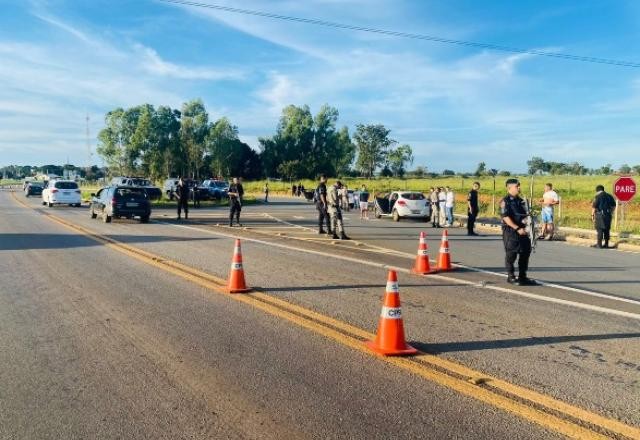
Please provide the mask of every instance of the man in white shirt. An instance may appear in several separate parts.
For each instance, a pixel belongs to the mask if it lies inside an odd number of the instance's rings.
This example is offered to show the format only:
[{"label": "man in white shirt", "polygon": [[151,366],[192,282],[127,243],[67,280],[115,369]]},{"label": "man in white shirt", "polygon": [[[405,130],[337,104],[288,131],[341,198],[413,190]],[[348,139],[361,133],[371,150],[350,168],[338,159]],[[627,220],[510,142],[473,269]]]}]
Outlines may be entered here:
[{"label": "man in white shirt", "polygon": [[439,225],[447,227],[446,222],[446,193],[445,188],[439,186],[438,191]]},{"label": "man in white shirt", "polygon": [[453,214],[454,209],[455,195],[451,188],[448,185],[446,188],[445,202],[446,216],[446,222],[445,227],[452,227],[454,219]]},{"label": "man in white shirt", "polygon": [[542,205],[542,209],[541,213],[543,226],[542,227],[541,235],[538,239],[545,239],[545,237],[548,233],[547,239],[552,240],[554,233],[554,206],[560,203],[558,194],[554,191],[551,183],[547,183],[545,186],[545,191],[541,200]]}]

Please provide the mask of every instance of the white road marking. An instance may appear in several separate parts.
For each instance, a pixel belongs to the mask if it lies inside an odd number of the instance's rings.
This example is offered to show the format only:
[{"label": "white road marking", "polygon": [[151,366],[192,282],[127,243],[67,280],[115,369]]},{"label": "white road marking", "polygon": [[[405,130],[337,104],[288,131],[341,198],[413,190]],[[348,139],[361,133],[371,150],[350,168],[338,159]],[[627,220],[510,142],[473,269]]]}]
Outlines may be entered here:
[{"label": "white road marking", "polygon": [[[576,308],[608,314],[632,319],[640,321],[640,314],[629,312],[567,300],[540,295],[492,285],[486,285],[482,288],[542,301],[565,305]],[[336,254],[314,250],[294,247],[285,244],[269,242],[264,240],[244,237],[242,240],[297,252],[302,252],[322,256],[328,258],[337,259],[367,266],[380,268],[385,270],[392,269],[403,273],[410,274],[410,270],[402,267],[397,267],[384,264]],[[159,223],[179,228],[187,229],[228,238],[233,239],[240,238],[235,235],[191,226],[173,224],[171,223],[159,222]],[[478,283],[435,274],[431,274],[427,277],[456,283],[462,285],[478,287]],[[614,297],[607,297],[610,299],[621,299]]]}]

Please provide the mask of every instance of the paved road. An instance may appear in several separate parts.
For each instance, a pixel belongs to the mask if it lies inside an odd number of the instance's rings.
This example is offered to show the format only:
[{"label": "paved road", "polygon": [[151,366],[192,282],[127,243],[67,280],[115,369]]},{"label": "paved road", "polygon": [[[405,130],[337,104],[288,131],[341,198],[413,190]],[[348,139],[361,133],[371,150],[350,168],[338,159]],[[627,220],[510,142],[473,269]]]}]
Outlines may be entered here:
[{"label": "paved road", "polygon": [[[86,209],[40,208],[36,200],[27,200],[31,208],[20,206],[6,193],[0,191],[0,274],[0,409],[0,438],[554,438],[558,433],[433,380],[429,380],[287,320],[154,267],[59,224],[43,213],[49,213],[106,237],[222,278],[227,275],[234,234],[242,236],[247,280],[271,298],[281,299],[369,332],[375,331],[386,274],[381,267],[363,262],[398,265],[407,263],[401,255],[347,248],[323,242],[276,236],[271,233],[301,229],[263,217],[264,206],[246,209],[248,231],[216,226],[224,212],[202,209],[193,221],[176,223],[169,212],[157,212],[148,226],[125,220],[107,224],[89,219]],[[504,293],[473,285],[477,272],[455,275],[471,282],[462,285],[445,278],[413,277],[399,273],[404,316],[410,342],[426,352],[631,425],[640,425],[637,410],[640,405],[640,320]],[[274,215],[291,214],[291,220],[303,222],[307,206],[277,205],[266,208]],[[634,304],[624,303],[617,309],[640,314]],[[614,302],[588,297],[584,301],[602,301],[614,308]]]}]

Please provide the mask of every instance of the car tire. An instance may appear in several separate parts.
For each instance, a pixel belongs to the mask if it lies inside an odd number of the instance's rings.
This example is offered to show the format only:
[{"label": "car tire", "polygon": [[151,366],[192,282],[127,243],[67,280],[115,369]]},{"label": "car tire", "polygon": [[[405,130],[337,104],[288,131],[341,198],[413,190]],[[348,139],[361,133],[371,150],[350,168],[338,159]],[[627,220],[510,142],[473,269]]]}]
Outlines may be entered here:
[{"label": "car tire", "polygon": [[400,216],[397,211],[398,210],[394,210],[392,214],[392,217],[395,222],[399,222],[400,220]]},{"label": "car tire", "polygon": [[75,204],[75,208],[76,207],[80,208],[81,207],[81,203],[77,203],[79,204]]},{"label": "car tire", "polygon": [[48,201],[47,205],[50,209],[51,208],[53,207],[53,203],[49,202]]},{"label": "car tire", "polygon": [[140,223],[148,223],[149,221],[149,216],[144,216],[140,217]]},{"label": "car tire", "polygon": [[90,210],[90,218],[92,219],[96,219],[97,217],[97,215],[93,209],[93,207],[91,207]]},{"label": "car tire", "polygon": [[380,219],[382,215],[381,214],[380,212],[376,207],[375,212],[375,217],[378,219]]},{"label": "car tire", "polygon": [[112,219],[112,217],[108,215],[107,214],[105,210],[102,215],[102,219],[104,223],[110,223]]},{"label": "car tire", "polygon": [[47,203],[43,200],[41,203],[43,206],[46,206]]}]

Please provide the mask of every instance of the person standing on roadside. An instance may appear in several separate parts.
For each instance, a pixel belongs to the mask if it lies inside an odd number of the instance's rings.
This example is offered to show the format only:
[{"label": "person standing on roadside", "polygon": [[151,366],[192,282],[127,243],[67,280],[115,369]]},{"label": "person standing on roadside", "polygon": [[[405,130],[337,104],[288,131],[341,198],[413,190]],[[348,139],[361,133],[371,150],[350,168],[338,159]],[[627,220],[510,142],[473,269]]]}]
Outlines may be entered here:
[{"label": "person standing on roadside", "polygon": [[[327,193],[328,211],[331,221],[331,230],[333,231],[332,238],[334,239],[349,240],[351,239],[345,234],[344,229],[341,207],[340,206],[340,191],[343,187],[341,182],[338,180],[335,184],[330,187]],[[338,237],[338,231],[340,234]]]},{"label": "person standing on roadside", "polygon": [[604,186],[599,184],[596,188],[596,195],[592,203],[592,210],[591,217],[597,232],[597,242],[590,247],[601,248],[609,248],[610,231],[613,213],[616,207],[616,202],[614,197],[604,191]]},{"label": "person standing on roadside", "polygon": [[269,189],[268,182],[266,182],[263,190],[264,194],[264,202],[267,203],[268,203]]},{"label": "person standing on roadside", "polygon": [[[554,206],[559,203],[559,195],[554,191],[551,183],[547,183],[545,186],[545,191],[541,200],[542,205],[541,216],[542,222],[543,224],[541,233],[539,239],[543,240],[546,238],[550,241],[553,237],[554,233]],[[548,234],[548,237],[545,236]]]},{"label": "person standing on roadside", "polygon": [[[332,235],[330,219],[328,212],[326,177],[323,173],[320,176],[319,183],[314,193],[314,200],[316,204],[316,208],[318,211],[318,225],[319,227],[318,234],[325,234]],[[322,226],[326,223],[327,230],[325,231]]]},{"label": "person standing on roadside", "polygon": [[189,194],[190,191],[188,186],[182,177],[179,177],[179,179],[175,192],[177,199],[177,220],[181,220],[181,211],[184,209],[185,219],[188,219],[188,215],[189,209],[188,210]]},{"label": "person standing on roadside", "polygon": [[439,215],[438,194],[437,189],[431,186],[430,191],[429,198],[431,206],[431,213],[432,227],[439,227]]},{"label": "person standing on roadside", "polygon": [[360,220],[369,220],[368,206],[369,198],[369,193],[367,190],[365,185],[363,183],[361,190],[359,194],[359,206],[361,215],[360,216]]},{"label": "person standing on roadside", "polygon": [[[532,249],[529,234],[526,229],[525,220],[529,214],[527,211],[526,202],[519,196],[520,192],[520,182],[516,179],[507,179],[506,184],[508,195],[501,200],[500,206],[501,212],[503,241],[505,252],[505,264],[508,276],[506,282],[523,286],[529,286],[538,285],[535,281],[528,278],[527,275],[529,260]],[[515,278],[515,270],[514,265],[517,258],[518,262],[519,276]]]},{"label": "person standing on roadside", "polygon": [[447,227],[446,220],[446,190],[442,187],[438,187],[438,199],[439,225]]},{"label": "person standing on roadside", "polygon": [[480,187],[480,183],[476,181],[472,184],[472,188],[469,193],[467,199],[467,212],[468,216],[467,227],[467,236],[475,236],[479,235],[474,231],[475,222],[479,212],[479,206],[478,191]]},{"label": "person standing on roadside", "polygon": [[233,219],[235,215],[238,226],[243,226],[240,222],[240,216],[242,204],[242,198],[244,194],[243,186],[242,185],[237,177],[234,177],[232,183],[229,188],[228,192],[230,208],[229,221],[229,226],[232,227],[233,225]]},{"label": "person standing on roadside", "polygon": [[446,224],[445,226],[449,227],[453,226],[454,218],[453,214],[454,210],[455,198],[455,194],[451,188],[448,185],[445,189],[445,200],[446,220]]}]

